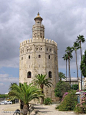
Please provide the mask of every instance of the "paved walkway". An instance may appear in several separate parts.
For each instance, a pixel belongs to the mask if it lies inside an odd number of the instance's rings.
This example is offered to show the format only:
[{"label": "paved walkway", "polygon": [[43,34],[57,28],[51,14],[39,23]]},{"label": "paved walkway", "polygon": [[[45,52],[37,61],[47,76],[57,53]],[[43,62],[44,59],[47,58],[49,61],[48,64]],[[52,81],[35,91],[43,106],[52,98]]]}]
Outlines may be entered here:
[{"label": "paved walkway", "polygon": [[[78,115],[76,114],[72,111],[59,111],[55,109],[56,105],[57,104],[54,104],[50,105],[38,105],[34,106],[34,111],[30,114],[33,115]],[[17,109],[19,109],[19,104],[14,104],[10,105],[0,105],[0,115],[13,115],[13,112]],[[77,114],[80,115],[86,115],[86,114]],[[37,112],[37,114],[34,113]]]}]

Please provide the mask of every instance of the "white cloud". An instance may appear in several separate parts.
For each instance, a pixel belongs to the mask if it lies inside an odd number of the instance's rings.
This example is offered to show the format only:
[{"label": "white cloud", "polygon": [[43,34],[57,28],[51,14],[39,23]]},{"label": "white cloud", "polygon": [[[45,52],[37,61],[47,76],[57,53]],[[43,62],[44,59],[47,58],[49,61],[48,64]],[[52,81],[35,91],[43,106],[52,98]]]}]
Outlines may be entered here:
[{"label": "white cloud", "polygon": [[11,77],[7,74],[0,74],[0,82],[6,82],[13,83],[17,82],[18,84],[19,78],[15,77]]}]

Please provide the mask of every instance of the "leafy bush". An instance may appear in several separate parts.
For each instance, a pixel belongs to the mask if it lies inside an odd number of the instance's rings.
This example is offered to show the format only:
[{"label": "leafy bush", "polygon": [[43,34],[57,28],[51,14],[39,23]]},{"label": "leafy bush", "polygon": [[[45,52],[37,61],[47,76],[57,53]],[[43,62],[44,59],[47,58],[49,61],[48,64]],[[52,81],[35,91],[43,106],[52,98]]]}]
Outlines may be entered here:
[{"label": "leafy bush", "polygon": [[73,84],[71,87],[71,89],[76,90],[78,89],[78,84]]},{"label": "leafy bush", "polygon": [[67,95],[66,95],[61,103],[57,108],[61,111],[63,111],[74,110],[75,107],[77,103],[77,96],[75,95],[75,91],[70,91],[70,93],[69,91]]},{"label": "leafy bush", "polygon": [[49,98],[45,98],[44,101],[45,106],[46,105],[48,105],[52,104],[52,102],[51,98],[47,97]]},{"label": "leafy bush", "polygon": [[81,103],[78,103],[75,108],[76,109],[74,109],[76,113],[86,113],[86,93],[84,93],[84,95],[81,101]]},{"label": "leafy bush", "polygon": [[60,98],[61,100],[62,98],[64,93],[69,91],[71,88],[71,86],[69,85],[70,84],[62,81],[59,81],[56,86],[55,91],[55,96]]}]

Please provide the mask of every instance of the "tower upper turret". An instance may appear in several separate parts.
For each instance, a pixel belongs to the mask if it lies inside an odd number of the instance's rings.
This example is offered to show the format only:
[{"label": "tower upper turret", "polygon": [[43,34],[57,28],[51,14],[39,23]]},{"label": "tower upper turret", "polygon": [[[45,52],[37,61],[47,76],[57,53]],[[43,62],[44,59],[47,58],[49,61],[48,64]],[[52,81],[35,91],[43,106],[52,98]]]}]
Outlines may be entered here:
[{"label": "tower upper turret", "polygon": [[38,11],[37,17],[36,15],[35,19],[34,17],[35,23],[33,26],[32,30],[32,34],[34,39],[44,39],[44,26],[42,24],[42,20],[43,20],[40,16]]}]

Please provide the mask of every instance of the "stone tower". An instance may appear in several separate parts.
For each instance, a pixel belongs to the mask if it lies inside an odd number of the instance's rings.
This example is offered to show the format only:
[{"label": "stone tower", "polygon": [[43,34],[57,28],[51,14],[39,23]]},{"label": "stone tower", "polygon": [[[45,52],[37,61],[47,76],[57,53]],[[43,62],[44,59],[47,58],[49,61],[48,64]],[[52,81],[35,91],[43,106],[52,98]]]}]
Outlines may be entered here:
[{"label": "stone tower", "polygon": [[53,84],[51,88],[44,87],[44,91],[45,97],[49,97],[53,99],[54,100],[55,100],[54,91],[56,84],[58,81],[58,64],[57,47],[57,43],[52,40],[45,39],[44,36],[44,29],[45,29],[43,25],[42,24],[42,20],[44,20],[40,17],[39,12],[36,18],[34,18],[35,22],[34,26],[33,24],[32,33],[32,37],[33,35],[32,39],[23,41],[20,45],[20,55],[19,72],[19,82],[22,83],[27,82],[29,84],[34,79],[36,75],[41,74],[46,74],[47,76],[47,78],[51,78],[52,80],[52,84]]}]

